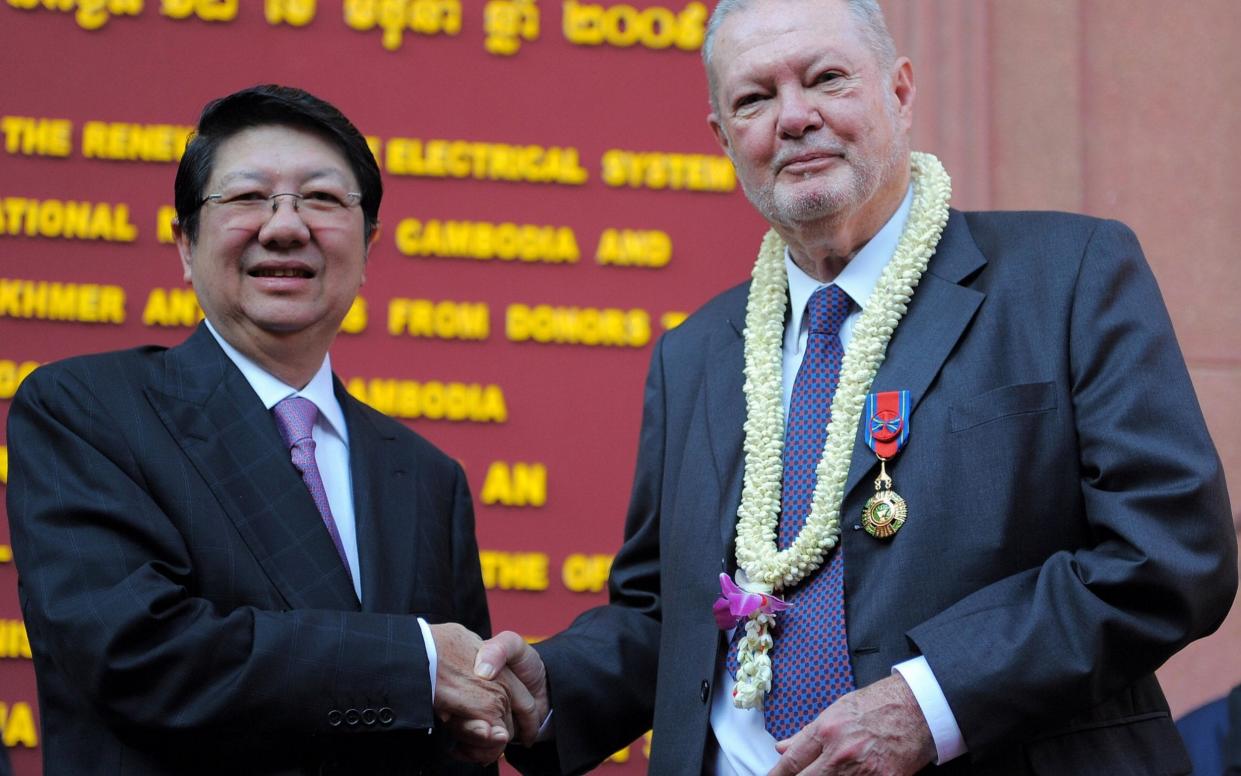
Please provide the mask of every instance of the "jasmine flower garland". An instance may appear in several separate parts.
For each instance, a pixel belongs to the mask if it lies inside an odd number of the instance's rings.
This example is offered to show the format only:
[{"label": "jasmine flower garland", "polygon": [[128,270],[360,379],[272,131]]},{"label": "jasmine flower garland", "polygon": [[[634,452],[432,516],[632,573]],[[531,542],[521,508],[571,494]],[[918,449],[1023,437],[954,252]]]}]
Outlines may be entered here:
[{"label": "jasmine flower garland", "polygon": [[[884,357],[889,340],[900,321],[947,223],[951,181],[937,157],[915,151],[911,157],[914,202],[894,255],[882,273],[855,326],[843,358],[840,378],[832,403],[826,443],[816,471],[817,478],[810,513],[796,539],[786,550],[778,550],[777,539],[783,468],[782,348],[788,284],[784,261],[785,244],[773,230],[764,237],[754,269],[748,299],[744,339],[747,417],[744,426],[744,481],[737,528],[736,557],[739,568],[738,585],[749,591],[768,594],[792,587],[819,568],[840,537],[840,508],[863,402]],[[771,686],[772,613],[754,612],[745,624],[746,635],[739,643],[739,665],[734,701],[739,708],[758,708]]]}]

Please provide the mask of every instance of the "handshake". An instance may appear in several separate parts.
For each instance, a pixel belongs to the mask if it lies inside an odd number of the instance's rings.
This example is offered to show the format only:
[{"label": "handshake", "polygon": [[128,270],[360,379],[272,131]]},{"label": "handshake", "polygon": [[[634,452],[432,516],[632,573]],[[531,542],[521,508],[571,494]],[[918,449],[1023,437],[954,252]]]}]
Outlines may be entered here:
[{"label": "handshake", "polygon": [[517,634],[506,630],[486,642],[460,624],[449,623],[429,625],[435,644],[437,659],[434,708],[439,719],[448,724],[456,740],[454,754],[462,759],[481,764],[495,763],[509,743],[515,741],[528,746],[534,742],[550,710],[545,669],[540,656]]}]

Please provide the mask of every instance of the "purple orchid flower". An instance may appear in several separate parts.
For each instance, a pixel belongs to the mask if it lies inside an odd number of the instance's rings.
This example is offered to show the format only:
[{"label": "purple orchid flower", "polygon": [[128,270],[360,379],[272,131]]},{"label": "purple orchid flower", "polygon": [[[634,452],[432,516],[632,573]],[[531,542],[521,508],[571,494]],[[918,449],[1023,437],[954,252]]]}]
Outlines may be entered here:
[{"label": "purple orchid flower", "polygon": [[771,614],[789,609],[789,604],[774,596],[744,591],[725,573],[720,573],[721,597],[713,604],[713,611],[718,627],[722,630],[732,629],[742,620],[747,618],[756,611]]}]

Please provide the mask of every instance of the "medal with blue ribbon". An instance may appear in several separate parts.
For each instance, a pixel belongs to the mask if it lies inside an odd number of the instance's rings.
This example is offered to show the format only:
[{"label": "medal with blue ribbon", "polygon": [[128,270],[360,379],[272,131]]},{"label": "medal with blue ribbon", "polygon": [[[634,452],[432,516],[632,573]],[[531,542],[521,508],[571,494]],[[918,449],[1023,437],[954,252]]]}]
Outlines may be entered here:
[{"label": "medal with blue ribbon", "polygon": [[868,393],[864,407],[865,431],[866,442],[881,462],[881,471],[874,484],[875,494],[863,505],[862,524],[868,534],[879,539],[889,539],[899,530],[906,520],[908,508],[904,499],[892,489],[892,480],[886,471],[886,462],[895,457],[908,440],[910,399],[909,390]]}]

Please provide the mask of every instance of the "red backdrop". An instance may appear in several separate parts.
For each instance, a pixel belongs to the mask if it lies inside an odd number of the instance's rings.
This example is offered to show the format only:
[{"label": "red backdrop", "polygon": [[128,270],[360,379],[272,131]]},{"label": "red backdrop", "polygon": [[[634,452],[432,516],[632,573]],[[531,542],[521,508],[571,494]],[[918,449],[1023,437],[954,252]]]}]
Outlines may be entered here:
[{"label": "red backdrop", "polygon": [[[535,638],[556,632],[597,602],[609,559],[619,544],[640,416],[641,392],[651,342],[681,314],[746,276],[763,225],[744,202],[705,124],[707,92],[697,55],[707,8],[684,0],[599,5],[541,0],[328,0],[4,0],[0,16],[0,417],[29,363],[146,343],[176,344],[193,325],[174,303],[184,291],[175,248],[165,241],[180,126],[192,125],[205,101],[260,81],[299,85],[338,105],[373,141],[386,177],[380,239],[370,258],[360,314],[333,348],[334,369],[357,391],[462,461],[473,485],[493,622]],[[40,773],[35,682],[20,622],[6,520],[0,518],[0,724],[18,775]],[[646,772],[640,742],[600,769],[617,775]],[[0,446],[0,491],[7,480],[7,447]]]}]

